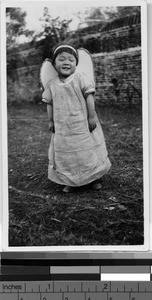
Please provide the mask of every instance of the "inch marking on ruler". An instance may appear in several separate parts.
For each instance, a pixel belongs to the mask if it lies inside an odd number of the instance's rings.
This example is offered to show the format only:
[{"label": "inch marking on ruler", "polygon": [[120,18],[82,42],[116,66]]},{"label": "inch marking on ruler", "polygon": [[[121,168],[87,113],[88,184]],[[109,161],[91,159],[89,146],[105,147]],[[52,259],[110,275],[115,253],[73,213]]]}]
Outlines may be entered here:
[{"label": "inch marking on ruler", "polygon": [[55,281],[56,282],[47,281],[19,282],[0,282],[0,300],[102,300],[151,300],[152,298],[152,282],[114,282],[91,282],[87,281],[79,282],[67,281],[69,282]]}]

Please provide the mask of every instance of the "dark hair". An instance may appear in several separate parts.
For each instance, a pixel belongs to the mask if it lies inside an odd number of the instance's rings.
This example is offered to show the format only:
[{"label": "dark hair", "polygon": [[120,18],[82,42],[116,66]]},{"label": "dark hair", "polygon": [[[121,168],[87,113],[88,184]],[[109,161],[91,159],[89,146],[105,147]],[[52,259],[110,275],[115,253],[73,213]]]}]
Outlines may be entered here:
[{"label": "dark hair", "polygon": [[57,55],[63,52],[66,52],[73,55],[76,59],[76,66],[78,63],[78,53],[76,49],[70,45],[61,45],[57,47],[56,47],[53,54],[52,62],[54,65],[55,61],[55,60],[57,56]]}]

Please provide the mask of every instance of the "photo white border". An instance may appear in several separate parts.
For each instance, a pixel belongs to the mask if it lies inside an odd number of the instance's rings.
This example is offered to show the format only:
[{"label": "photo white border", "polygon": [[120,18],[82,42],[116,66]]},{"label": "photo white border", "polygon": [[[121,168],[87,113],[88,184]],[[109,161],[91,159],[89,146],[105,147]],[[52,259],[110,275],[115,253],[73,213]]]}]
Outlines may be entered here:
[{"label": "photo white border", "polygon": [[[148,46],[148,93],[149,111],[149,149],[150,167],[150,172],[149,183],[150,183],[152,182],[152,117],[151,119],[152,113],[152,83],[151,85],[152,79],[152,0],[147,0],[148,5],[147,16],[148,22],[147,26],[148,32],[147,38]],[[149,189],[150,195],[149,194],[150,203],[150,251],[152,251],[152,185],[150,184],[150,190]]]},{"label": "photo white border", "polygon": [[[142,51],[142,91],[143,107],[142,111],[143,115],[143,141],[144,149],[143,147],[144,170],[143,180],[144,184],[144,228],[145,230],[144,235],[145,241],[144,245],[138,246],[68,246],[46,246],[38,247],[40,246],[27,247],[29,246],[21,247],[10,247],[8,244],[9,211],[8,206],[8,169],[7,126],[7,113],[6,84],[3,83],[6,82],[6,46],[5,23],[6,20],[5,15],[5,7],[18,7],[25,3],[31,4],[35,2],[45,5],[51,1],[27,1],[21,0],[19,1],[2,1],[1,4],[1,65],[1,99],[6,102],[1,103],[1,108],[2,152],[2,200],[3,211],[2,220],[2,251],[13,251],[18,252],[22,251],[25,252],[32,251],[67,252],[111,252],[120,251],[124,252],[149,251],[150,247],[149,217],[150,213],[149,206],[149,160],[148,129],[148,90],[147,83],[148,81],[147,66],[147,3],[143,0],[112,0],[102,1],[102,0],[93,2],[92,6],[99,4],[102,6],[141,6],[141,21]],[[71,2],[71,1],[57,0],[52,2]],[[87,0],[79,1],[80,2],[88,2]]]}]

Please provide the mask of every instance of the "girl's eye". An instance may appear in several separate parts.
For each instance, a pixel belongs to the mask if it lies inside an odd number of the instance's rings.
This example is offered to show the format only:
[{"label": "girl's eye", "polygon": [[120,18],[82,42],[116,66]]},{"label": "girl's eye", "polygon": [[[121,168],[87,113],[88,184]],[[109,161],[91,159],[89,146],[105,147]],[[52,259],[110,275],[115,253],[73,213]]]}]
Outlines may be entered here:
[{"label": "girl's eye", "polygon": [[62,62],[66,60],[69,60],[70,62],[74,62],[74,58],[69,58],[67,59],[63,57],[59,57],[58,60]]}]

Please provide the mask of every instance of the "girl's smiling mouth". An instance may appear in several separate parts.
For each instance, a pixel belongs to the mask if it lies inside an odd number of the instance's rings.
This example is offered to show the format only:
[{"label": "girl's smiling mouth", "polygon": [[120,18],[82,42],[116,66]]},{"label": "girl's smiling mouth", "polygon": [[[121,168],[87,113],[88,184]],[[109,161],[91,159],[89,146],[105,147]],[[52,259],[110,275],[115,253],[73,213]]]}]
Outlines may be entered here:
[{"label": "girl's smiling mouth", "polygon": [[62,69],[66,70],[70,70],[70,67],[64,66],[66,67],[62,67]]}]

